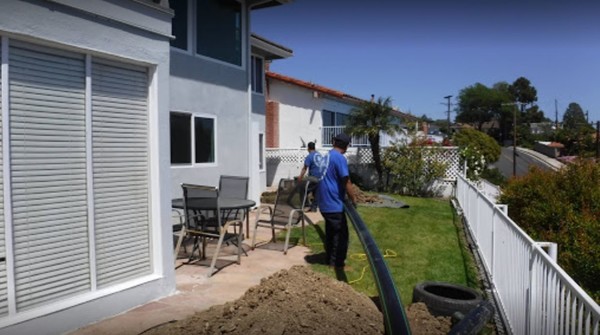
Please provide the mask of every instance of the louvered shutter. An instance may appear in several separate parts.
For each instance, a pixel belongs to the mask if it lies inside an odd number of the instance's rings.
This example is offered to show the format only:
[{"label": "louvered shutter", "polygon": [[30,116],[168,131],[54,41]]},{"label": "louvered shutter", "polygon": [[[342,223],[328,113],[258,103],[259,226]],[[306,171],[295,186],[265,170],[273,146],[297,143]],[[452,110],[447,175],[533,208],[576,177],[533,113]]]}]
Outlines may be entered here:
[{"label": "louvered shutter", "polygon": [[85,74],[84,59],[82,55],[11,41],[9,52],[10,132],[11,168],[16,298],[17,309],[21,310],[37,306],[90,290],[90,279],[87,204],[85,134]]},{"label": "louvered shutter", "polygon": [[149,211],[148,112],[147,104],[148,86],[148,76],[146,68],[95,59],[92,66],[92,96],[93,166],[97,278],[99,287],[151,273]]},{"label": "louvered shutter", "polygon": [[[4,198],[3,162],[4,161],[3,148],[3,140],[2,136],[3,134],[2,103],[3,99],[2,94],[2,79],[3,75],[1,65],[0,68],[0,316],[5,316],[8,312],[7,288],[6,273],[6,257],[5,234]],[[2,44],[0,40],[0,66],[2,63]]]}]

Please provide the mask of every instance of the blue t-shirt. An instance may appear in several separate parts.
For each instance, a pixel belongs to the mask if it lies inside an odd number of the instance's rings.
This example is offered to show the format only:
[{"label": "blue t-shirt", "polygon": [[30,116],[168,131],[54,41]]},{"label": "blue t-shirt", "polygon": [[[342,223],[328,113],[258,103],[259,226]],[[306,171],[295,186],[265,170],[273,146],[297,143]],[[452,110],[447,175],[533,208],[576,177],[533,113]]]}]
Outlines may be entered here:
[{"label": "blue t-shirt", "polygon": [[319,167],[316,161],[322,156],[316,151],[313,151],[309,153],[305,159],[304,164],[308,169],[308,175],[320,178],[321,174]]},{"label": "blue t-shirt", "polygon": [[329,163],[325,175],[319,184],[317,196],[318,204],[321,212],[326,213],[338,213],[343,212],[343,204],[346,192],[346,185],[345,180],[349,175],[348,165],[346,159],[341,153],[334,149],[332,149],[328,154]]}]

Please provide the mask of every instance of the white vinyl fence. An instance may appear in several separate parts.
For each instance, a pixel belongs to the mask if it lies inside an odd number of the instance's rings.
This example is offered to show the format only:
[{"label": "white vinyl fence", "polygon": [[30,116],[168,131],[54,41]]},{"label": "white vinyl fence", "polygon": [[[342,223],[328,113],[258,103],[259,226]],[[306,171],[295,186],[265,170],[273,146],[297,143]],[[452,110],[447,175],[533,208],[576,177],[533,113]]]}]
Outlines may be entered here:
[{"label": "white vinyl fence", "polygon": [[456,196],[467,223],[468,229],[475,243],[492,283],[492,290],[500,305],[507,324],[508,332],[516,334],[599,334],[600,322],[600,308],[571,278],[566,272],[547,255],[545,251],[511,220],[507,214],[507,205],[498,205],[479,190],[478,186],[459,175],[457,179]]}]

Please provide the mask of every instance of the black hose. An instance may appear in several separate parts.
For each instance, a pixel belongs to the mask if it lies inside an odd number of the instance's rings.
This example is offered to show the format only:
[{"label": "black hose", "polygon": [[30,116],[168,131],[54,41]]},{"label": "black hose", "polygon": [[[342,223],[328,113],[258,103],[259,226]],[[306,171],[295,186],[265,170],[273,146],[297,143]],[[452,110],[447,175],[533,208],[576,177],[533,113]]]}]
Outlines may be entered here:
[{"label": "black hose", "polygon": [[351,221],[355,229],[364,249],[378,289],[385,325],[385,331],[387,335],[399,335],[410,334],[410,327],[402,304],[401,299],[383,256],[380,251],[362,219],[350,201],[346,199],[345,206],[345,210]]}]

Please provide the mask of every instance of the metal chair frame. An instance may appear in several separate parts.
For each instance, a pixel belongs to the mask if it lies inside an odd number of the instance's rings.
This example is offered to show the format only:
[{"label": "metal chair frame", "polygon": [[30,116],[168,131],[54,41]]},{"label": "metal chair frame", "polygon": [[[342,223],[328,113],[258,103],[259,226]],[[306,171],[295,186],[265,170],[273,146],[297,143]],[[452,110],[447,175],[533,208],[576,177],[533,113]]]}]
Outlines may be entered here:
[{"label": "metal chair frame", "polygon": [[[209,278],[215,271],[216,261],[223,243],[237,239],[237,264],[241,263],[242,243],[241,245],[243,220],[228,220],[223,223],[220,213],[219,198],[219,190],[215,187],[199,185],[185,184],[181,184],[183,192],[184,206],[184,223],[185,233],[180,235],[175,252],[177,256],[184,236],[194,237],[194,245],[188,263],[192,260],[195,252],[197,249],[201,260],[206,257],[206,239],[218,239],[217,245],[211,263],[209,273]],[[200,199],[205,199],[214,201],[214,208],[203,210],[188,208],[188,201],[193,198]],[[236,227],[233,234],[228,232],[229,227]],[[200,196],[191,194],[198,192]]]},{"label": "metal chair frame", "polygon": [[[272,231],[272,240],[275,241],[275,229],[286,229],[286,234],[283,253],[287,254],[289,243],[291,228],[301,222],[302,232],[302,243],[306,246],[305,215],[304,206],[305,208],[308,189],[311,182],[306,180],[298,184],[295,179],[281,179],[279,183],[275,202],[275,206],[265,205],[261,205],[256,212],[255,222],[251,246],[253,250],[255,247],[257,230],[259,226],[270,227]],[[291,183],[294,185],[294,192],[301,195],[301,201],[297,208],[293,207],[287,215],[287,222],[276,221],[276,218],[283,218],[278,207],[279,202],[282,201],[283,185]],[[268,219],[260,219],[263,214],[268,214]],[[290,196],[285,200],[289,202]],[[296,219],[293,218],[297,215]]]}]

